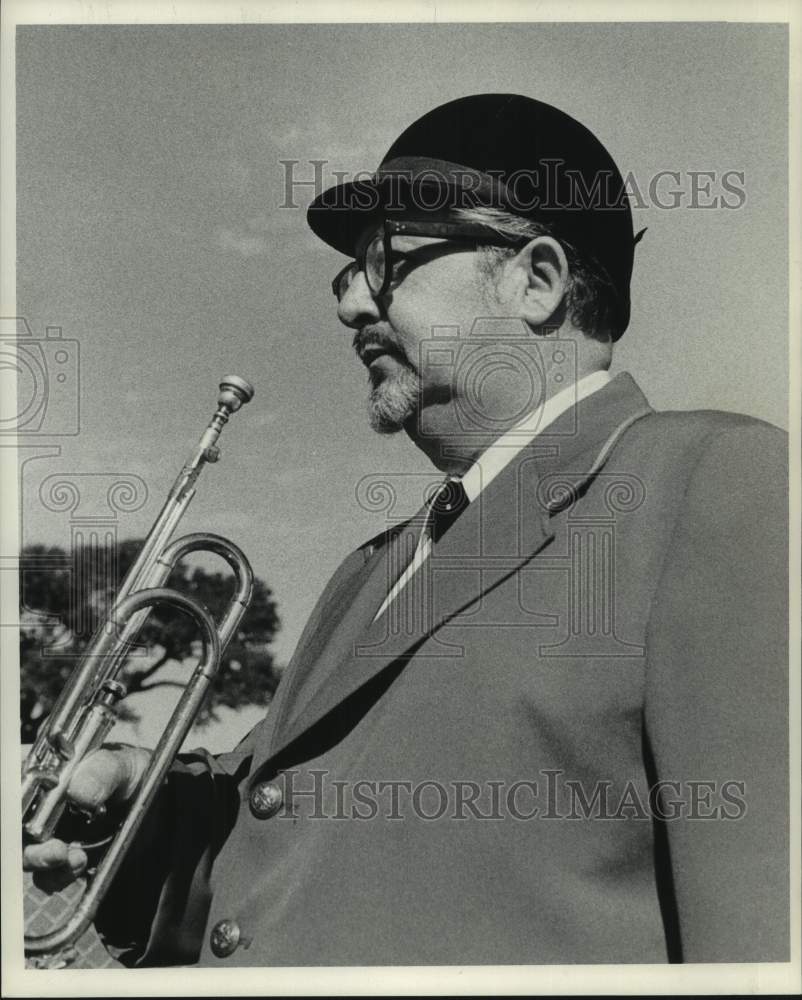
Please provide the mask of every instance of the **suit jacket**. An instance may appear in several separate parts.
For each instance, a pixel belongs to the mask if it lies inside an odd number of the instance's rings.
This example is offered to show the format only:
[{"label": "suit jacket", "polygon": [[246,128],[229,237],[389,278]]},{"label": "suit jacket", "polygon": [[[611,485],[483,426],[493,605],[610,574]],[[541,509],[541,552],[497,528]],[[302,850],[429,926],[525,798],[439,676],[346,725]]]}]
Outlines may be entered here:
[{"label": "suit jacket", "polygon": [[[562,963],[788,960],[787,504],[785,435],[762,421],[717,411],[654,413],[629,375],[620,375],[538,435],[462,514],[388,613],[371,621],[416,539],[416,519],[384,533],[347,556],[318,600],[265,719],[234,752],[215,758],[203,751],[181,756],[98,923],[108,940],[132,945],[128,961],[214,965]],[[216,957],[209,936],[221,919],[234,920],[240,938],[232,955]],[[268,819],[255,814],[249,797],[266,785],[284,806]]]}]

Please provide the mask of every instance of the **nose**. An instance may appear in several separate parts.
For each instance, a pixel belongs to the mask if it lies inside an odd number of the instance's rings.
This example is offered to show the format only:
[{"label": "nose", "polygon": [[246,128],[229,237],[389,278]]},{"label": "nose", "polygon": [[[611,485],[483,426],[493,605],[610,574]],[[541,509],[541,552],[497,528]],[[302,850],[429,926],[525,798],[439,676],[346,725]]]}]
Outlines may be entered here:
[{"label": "nose", "polygon": [[382,318],[382,311],[378,302],[371,292],[363,271],[359,271],[355,275],[338,304],[338,317],[343,324],[351,328],[358,329],[370,322],[375,322]]}]

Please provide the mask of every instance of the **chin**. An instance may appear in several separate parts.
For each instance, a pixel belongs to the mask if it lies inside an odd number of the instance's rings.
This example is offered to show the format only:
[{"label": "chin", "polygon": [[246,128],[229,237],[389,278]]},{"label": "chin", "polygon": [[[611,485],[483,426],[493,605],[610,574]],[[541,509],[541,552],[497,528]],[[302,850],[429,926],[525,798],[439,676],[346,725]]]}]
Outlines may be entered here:
[{"label": "chin", "polygon": [[400,432],[411,421],[415,421],[416,410],[403,409],[386,405],[386,401],[376,399],[372,396],[368,403],[368,415],[371,428],[378,433],[388,435]]},{"label": "chin", "polygon": [[405,372],[401,376],[385,378],[372,386],[368,402],[368,414],[372,429],[381,434],[396,434],[417,417],[419,396],[419,381],[415,373]]}]

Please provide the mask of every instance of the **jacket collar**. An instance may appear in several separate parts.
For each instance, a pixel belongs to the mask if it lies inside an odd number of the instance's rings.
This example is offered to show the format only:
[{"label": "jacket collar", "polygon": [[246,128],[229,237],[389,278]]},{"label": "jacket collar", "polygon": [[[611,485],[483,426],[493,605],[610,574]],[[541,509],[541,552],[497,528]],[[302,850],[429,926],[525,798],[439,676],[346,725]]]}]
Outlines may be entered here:
[{"label": "jacket collar", "polygon": [[[418,589],[418,601],[404,600],[406,619],[400,620],[393,604],[374,622],[373,617],[399,573],[399,553],[412,551],[420,529],[419,518],[388,531],[363,568],[361,586],[349,588],[349,602],[323,645],[310,641],[300,646],[294,658],[305,679],[303,685],[292,684],[291,697],[273,731],[269,756],[275,756],[385,669],[413,656],[428,637],[434,639],[433,655],[453,653],[437,636],[437,630],[537,555],[554,537],[551,519],[566,495],[572,495],[600,469],[619,436],[634,420],[653,412],[632,378],[624,373],[565,413],[521,451],[478,496],[433,549],[423,569],[412,579]],[[557,483],[557,489],[542,489],[547,483]]]}]

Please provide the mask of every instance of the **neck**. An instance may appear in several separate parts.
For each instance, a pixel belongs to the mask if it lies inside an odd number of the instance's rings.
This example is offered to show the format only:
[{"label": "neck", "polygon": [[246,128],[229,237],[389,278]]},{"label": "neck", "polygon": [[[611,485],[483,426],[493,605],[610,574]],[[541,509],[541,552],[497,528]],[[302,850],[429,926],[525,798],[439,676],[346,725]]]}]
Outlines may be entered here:
[{"label": "neck", "polygon": [[606,370],[601,365],[577,374],[577,378],[568,384],[554,378],[554,371],[547,374],[545,392],[537,401],[505,398],[496,400],[494,407],[486,406],[483,418],[470,425],[470,409],[460,405],[459,400],[427,404],[406,429],[408,436],[427,456],[436,467],[448,475],[462,476],[491,445],[522,420],[559,394],[594,372]]},{"label": "neck", "polygon": [[495,438],[470,441],[470,435],[456,433],[452,434],[442,433],[434,437],[427,434],[423,436],[408,432],[411,439],[426,455],[435,467],[448,475],[461,477]]}]

